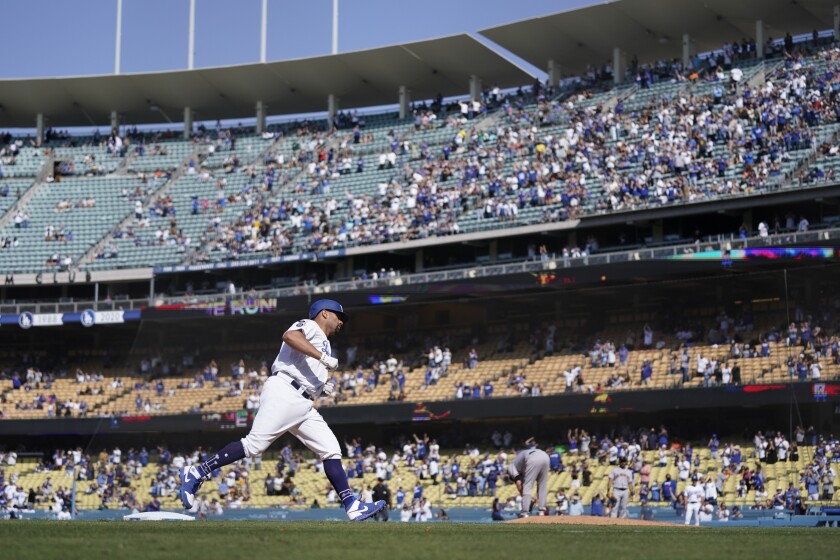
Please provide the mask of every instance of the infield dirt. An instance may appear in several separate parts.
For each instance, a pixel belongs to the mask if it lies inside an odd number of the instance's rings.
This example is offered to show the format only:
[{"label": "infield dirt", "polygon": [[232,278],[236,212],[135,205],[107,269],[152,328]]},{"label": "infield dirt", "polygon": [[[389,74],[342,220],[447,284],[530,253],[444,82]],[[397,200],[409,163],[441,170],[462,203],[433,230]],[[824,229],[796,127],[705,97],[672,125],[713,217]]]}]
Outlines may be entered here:
[{"label": "infield dirt", "polygon": [[530,524],[543,524],[605,526],[636,526],[659,527],[682,527],[685,525],[680,524],[652,521],[646,521],[638,519],[624,519],[604,517],[578,516],[531,516],[525,518],[510,520],[505,523]]}]

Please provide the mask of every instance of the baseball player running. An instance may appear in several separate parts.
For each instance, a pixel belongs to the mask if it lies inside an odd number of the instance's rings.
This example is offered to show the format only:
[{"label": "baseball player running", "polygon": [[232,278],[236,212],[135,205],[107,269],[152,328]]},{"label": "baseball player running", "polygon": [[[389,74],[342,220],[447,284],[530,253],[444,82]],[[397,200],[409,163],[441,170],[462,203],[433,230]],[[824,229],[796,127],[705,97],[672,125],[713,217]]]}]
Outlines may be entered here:
[{"label": "baseball player running", "polygon": [[508,466],[508,473],[514,479],[517,489],[522,497],[522,509],[518,516],[523,517],[528,516],[531,507],[533,486],[536,481],[538,485],[538,509],[543,514],[546,508],[549,464],[549,457],[545,452],[537,448],[533,440],[528,440],[529,448],[518,452],[515,458]]},{"label": "baseball player running", "polygon": [[628,503],[633,494],[633,472],[627,468],[627,458],[622,456],[619,460],[619,465],[613,468],[608,475],[608,495],[612,495],[615,498],[616,502],[611,512],[611,517],[624,518],[628,517]]},{"label": "baseball player running", "polygon": [[313,402],[321,394],[329,396],[335,391],[334,383],[329,379],[328,370],[336,370],[339,361],[332,357],[329,337],[339,332],[348,318],[338,301],[323,299],[314,302],[309,309],[309,319],[298,320],[284,333],[281,348],[271,367],[271,376],[266,381],[261,392],[259,409],[249,433],[245,438],[230,443],[205,463],[181,468],[181,499],[185,508],[193,509],[200,486],[214,470],[235,462],[247,456],[254,457],[263,453],[271,444],[285,433],[290,432],[322,459],[326,476],[335,489],[351,521],[360,521],[371,517],[385,507],[385,502],[366,503],[354,498],[341,462],[341,449],[335,436],[320,414],[313,406]]}]

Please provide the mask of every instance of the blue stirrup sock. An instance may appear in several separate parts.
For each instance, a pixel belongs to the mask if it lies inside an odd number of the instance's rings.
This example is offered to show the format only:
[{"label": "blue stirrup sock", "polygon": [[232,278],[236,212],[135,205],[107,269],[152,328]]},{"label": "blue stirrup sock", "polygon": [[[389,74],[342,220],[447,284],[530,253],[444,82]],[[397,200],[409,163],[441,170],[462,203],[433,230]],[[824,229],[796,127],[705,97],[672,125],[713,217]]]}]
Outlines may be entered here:
[{"label": "blue stirrup sock", "polygon": [[340,459],[327,459],[323,461],[325,474],[338,494],[339,498],[346,509],[350,507],[355,500],[355,497],[350,488],[346,473]]},{"label": "blue stirrup sock", "polygon": [[239,439],[237,441],[230,443],[219,451],[217,454],[198,466],[199,471],[204,479],[209,477],[214,470],[235,462],[242,459],[246,456],[243,444]]}]

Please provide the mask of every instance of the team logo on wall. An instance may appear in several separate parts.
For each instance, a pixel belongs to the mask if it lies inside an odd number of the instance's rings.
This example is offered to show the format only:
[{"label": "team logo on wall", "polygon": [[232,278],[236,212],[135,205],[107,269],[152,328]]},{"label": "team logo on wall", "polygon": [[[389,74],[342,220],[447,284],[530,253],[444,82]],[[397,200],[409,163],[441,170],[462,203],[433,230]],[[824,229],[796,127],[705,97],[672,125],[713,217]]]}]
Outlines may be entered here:
[{"label": "team logo on wall", "polygon": [[92,327],[95,323],[95,313],[92,309],[87,309],[81,313],[80,320],[81,324],[85,327]]},{"label": "team logo on wall", "polygon": [[25,311],[20,314],[18,322],[20,327],[24,329],[28,329],[33,326],[34,320],[32,313]]}]

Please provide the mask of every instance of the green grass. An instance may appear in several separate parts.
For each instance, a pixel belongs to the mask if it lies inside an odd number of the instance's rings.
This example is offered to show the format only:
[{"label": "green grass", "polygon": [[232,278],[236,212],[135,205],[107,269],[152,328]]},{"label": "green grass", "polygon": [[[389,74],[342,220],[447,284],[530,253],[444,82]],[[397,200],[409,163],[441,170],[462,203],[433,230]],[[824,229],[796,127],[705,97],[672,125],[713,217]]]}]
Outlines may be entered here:
[{"label": "green grass", "polygon": [[321,558],[343,560],[396,560],[422,558],[431,560],[494,559],[529,560],[535,558],[565,559],[582,558],[706,559],[711,558],[832,558],[840,547],[840,529],[822,528],[743,528],[609,527],[503,524],[426,524],[319,522],[67,522],[30,520],[0,522],[0,555],[4,560],[58,558],[63,560],[108,558],[121,560],[165,558],[188,560],[227,559],[259,559],[284,560]]}]

